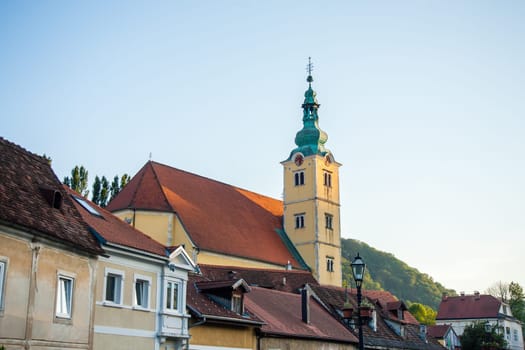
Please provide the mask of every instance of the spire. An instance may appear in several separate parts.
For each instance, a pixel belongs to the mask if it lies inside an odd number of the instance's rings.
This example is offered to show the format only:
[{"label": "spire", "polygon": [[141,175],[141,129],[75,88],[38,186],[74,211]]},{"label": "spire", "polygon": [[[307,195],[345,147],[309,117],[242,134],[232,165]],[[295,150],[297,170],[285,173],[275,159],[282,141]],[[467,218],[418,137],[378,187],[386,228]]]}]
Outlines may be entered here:
[{"label": "spire", "polygon": [[313,65],[310,56],[307,67],[308,76],[306,80],[309,83],[308,88],[304,94],[305,98],[302,105],[303,111],[303,128],[296,135],[295,142],[298,147],[292,151],[291,156],[299,151],[305,156],[315,154],[324,155],[329,152],[327,151],[324,146],[328,138],[327,134],[319,128],[318,121],[318,110],[320,106],[316,97],[316,93],[312,88],[313,77],[312,76]]}]

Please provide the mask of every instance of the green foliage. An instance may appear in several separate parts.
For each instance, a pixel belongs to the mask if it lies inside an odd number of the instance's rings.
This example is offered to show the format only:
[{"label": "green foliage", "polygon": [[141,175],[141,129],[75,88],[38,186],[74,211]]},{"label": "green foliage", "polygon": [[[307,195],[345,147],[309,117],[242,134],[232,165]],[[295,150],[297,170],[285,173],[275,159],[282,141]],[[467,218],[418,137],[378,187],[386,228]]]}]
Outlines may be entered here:
[{"label": "green foliage", "polygon": [[505,349],[507,344],[504,338],[504,334],[500,332],[497,326],[488,324],[485,320],[484,322],[477,322],[466,326],[463,333],[460,337],[461,346],[463,350],[479,350],[484,348],[499,349]]},{"label": "green foliage", "polygon": [[525,297],[524,292],[522,286],[512,281],[509,285],[509,292],[510,296],[509,303],[513,316],[518,319],[523,323],[525,323]]},{"label": "green foliage", "polygon": [[359,253],[367,265],[365,277],[363,284],[364,289],[387,290],[408,304],[413,303],[420,303],[428,306],[433,309],[437,309],[444,291],[449,295],[457,294],[454,290],[447,289],[439,283],[435,282],[429,275],[420,272],[401,261],[391,254],[379,251],[362,242],[351,239],[342,239],[343,273],[343,279],[349,281],[353,281],[352,275],[349,262]]},{"label": "green foliage", "polygon": [[119,182],[119,178],[116,174],[111,185],[110,190],[111,194],[110,201],[117,196],[117,195],[129,181],[131,177],[127,174],[123,174],[120,179],[120,184]]},{"label": "green foliage", "polygon": [[88,184],[88,171],[82,166],[75,166],[71,172],[71,177],[65,177],[63,183],[67,185],[75,191],[84,197],[88,197],[89,191],[87,190]]},{"label": "green foliage", "polygon": [[430,307],[419,303],[412,303],[409,307],[410,312],[421,324],[428,325],[434,325],[436,320],[437,312]]},{"label": "green foliage", "polygon": [[101,182],[100,177],[96,176],[93,184],[92,193],[92,202],[98,205],[100,205],[101,184]]},{"label": "green foliage", "polygon": [[102,176],[101,183],[100,199],[100,203],[99,205],[104,208],[107,204],[110,190],[109,186],[109,182],[105,176]]}]

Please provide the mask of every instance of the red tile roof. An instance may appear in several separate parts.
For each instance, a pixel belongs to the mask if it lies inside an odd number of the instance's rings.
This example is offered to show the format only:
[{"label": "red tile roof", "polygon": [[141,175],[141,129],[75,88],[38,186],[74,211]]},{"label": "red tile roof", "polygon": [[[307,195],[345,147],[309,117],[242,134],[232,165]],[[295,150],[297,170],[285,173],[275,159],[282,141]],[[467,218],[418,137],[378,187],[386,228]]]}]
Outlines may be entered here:
[{"label": "red tile roof", "polygon": [[253,287],[251,292],[245,295],[245,306],[252,312],[265,322],[261,329],[263,333],[275,335],[334,341],[348,343],[356,343],[357,339],[347,328],[335,319],[321,306],[314,300],[311,297],[309,301],[310,311],[310,323],[308,324],[302,321],[301,304],[301,295],[255,287]]},{"label": "red tile roof", "polygon": [[[99,254],[104,253],[96,239],[89,231],[86,225],[56,176],[47,160],[24,149],[0,137],[0,223],[27,231],[90,253]],[[54,208],[51,201],[54,194],[60,208]]]},{"label": "red tile roof", "polygon": [[197,286],[199,284],[210,282],[210,280],[202,276],[190,274],[187,287],[187,306],[191,313],[199,318],[205,319],[211,321],[254,326],[260,326],[263,322],[256,316],[248,312],[247,314],[241,315],[229,309],[210,298],[205,292],[201,292]]},{"label": "red tile roof", "polygon": [[241,278],[247,282],[250,286],[256,286],[290,292],[296,292],[306,284],[313,285],[317,285],[318,283],[310,272],[301,270],[286,270],[254,268],[250,268],[234,266],[222,266],[201,264],[199,266],[203,275],[212,280],[224,280],[234,278]]},{"label": "red tile roof", "polygon": [[446,334],[451,327],[451,325],[447,324],[443,325],[437,325],[427,326],[427,334],[432,337],[437,339],[441,339],[445,337]]},{"label": "red tile roof", "polygon": [[87,199],[82,197],[77,193],[68,187],[64,186],[65,190],[72,196],[79,197],[98,212],[100,216],[94,215],[90,213],[75,200],[72,201],[80,213],[85,222],[103,238],[108,242],[132,248],[151,253],[167,258],[166,248],[164,246],[120,219]]},{"label": "red tile roof", "polygon": [[458,319],[475,319],[496,318],[499,312],[501,301],[490,295],[479,295],[445,296],[439,306],[436,320]]},{"label": "red tile roof", "polygon": [[132,208],[139,210],[152,210],[177,213],[190,237],[199,249],[286,266],[288,261],[296,268],[304,268],[295,256],[295,247],[287,245],[278,232],[282,228],[283,205],[281,201],[161,164],[150,161],[140,170],[108,206],[107,210],[114,211]]}]

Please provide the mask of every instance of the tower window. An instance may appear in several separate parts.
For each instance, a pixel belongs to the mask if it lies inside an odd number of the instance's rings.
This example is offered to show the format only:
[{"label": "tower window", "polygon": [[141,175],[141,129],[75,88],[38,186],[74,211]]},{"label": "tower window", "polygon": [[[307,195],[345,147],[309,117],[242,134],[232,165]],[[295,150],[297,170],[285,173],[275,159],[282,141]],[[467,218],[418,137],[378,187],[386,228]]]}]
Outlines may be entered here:
[{"label": "tower window", "polygon": [[328,272],[334,272],[334,258],[332,257],[327,256],[326,259],[326,267]]},{"label": "tower window", "polygon": [[325,213],[325,227],[330,230],[333,229],[333,215]]},{"label": "tower window", "polygon": [[295,186],[305,185],[304,184],[304,171],[294,172],[294,180]]},{"label": "tower window", "polygon": [[328,187],[332,187],[332,179],[331,175],[333,175],[329,172],[325,171],[324,174],[324,186]]},{"label": "tower window", "polygon": [[295,216],[295,228],[304,228],[304,214],[298,214],[296,215]]}]

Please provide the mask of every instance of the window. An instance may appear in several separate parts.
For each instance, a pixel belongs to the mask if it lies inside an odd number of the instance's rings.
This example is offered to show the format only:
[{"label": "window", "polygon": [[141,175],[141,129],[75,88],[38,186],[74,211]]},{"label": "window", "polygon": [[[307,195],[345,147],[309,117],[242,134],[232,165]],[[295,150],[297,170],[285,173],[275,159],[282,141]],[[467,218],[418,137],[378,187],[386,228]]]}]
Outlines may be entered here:
[{"label": "window", "polygon": [[295,182],[295,186],[304,185],[304,171],[298,171],[300,172],[295,172],[294,177]]},{"label": "window", "polygon": [[124,278],[123,272],[118,271],[110,269],[106,269],[105,292],[105,301],[107,301],[116,304],[122,304],[122,294],[123,290],[122,286]]},{"label": "window", "polygon": [[304,228],[304,214],[298,214],[296,215],[295,216],[295,228]]},{"label": "window", "polygon": [[517,329],[513,329],[513,335],[514,341],[519,341],[518,331]]},{"label": "window", "polygon": [[233,294],[232,297],[231,310],[239,314],[242,314],[242,297],[241,295]]},{"label": "window", "polygon": [[333,215],[325,213],[325,227],[328,229],[333,229]]},{"label": "window", "polygon": [[149,308],[149,299],[151,280],[149,277],[141,276],[136,276],[134,286],[135,290],[134,291],[134,305],[140,307],[145,308]]},{"label": "window", "polygon": [[326,263],[327,271],[330,272],[334,272],[334,258],[332,257],[326,257]]},{"label": "window", "polygon": [[0,261],[0,310],[3,310],[4,306],[4,285],[6,274],[6,265],[7,265],[5,261]]},{"label": "window", "polygon": [[56,302],[56,317],[63,318],[71,318],[72,304],[73,291],[74,279],[70,277],[64,276],[59,274],[58,277],[57,289]]},{"label": "window", "polygon": [[328,187],[332,187],[332,182],[331,173],[325,171],[324,174],[324,186]]},{"label": "window", "polygon": [[176,311],[178,310],[179,302],[179,284],[175,282],[171,281],[168,281],[166,285],[166,309]]},{"label": "window", "polygon": [[75,201],[76,201],[85,209],[91,214],[97,216],[102,217],[102,215],[86,201],[85,200],[81,198],[76,196],[72,196]]}]

